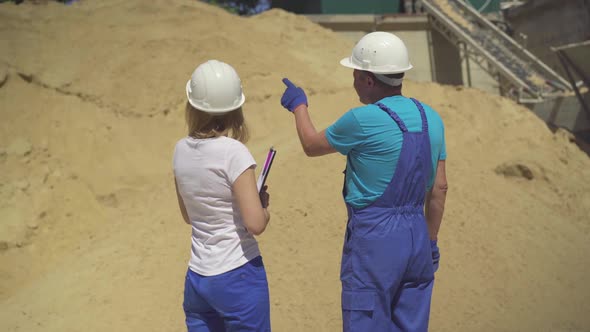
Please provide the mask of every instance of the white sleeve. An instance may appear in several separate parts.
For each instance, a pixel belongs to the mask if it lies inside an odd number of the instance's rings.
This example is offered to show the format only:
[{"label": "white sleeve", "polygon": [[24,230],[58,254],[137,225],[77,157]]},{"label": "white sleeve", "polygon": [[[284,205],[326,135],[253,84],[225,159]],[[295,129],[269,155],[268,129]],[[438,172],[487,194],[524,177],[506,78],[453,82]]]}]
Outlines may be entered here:
[{"label": "white sleeve", "polygon": [[244,171],[252,166],[256,167],[256,163],[253,157],[245,145],[237,141],[227,150],[226,163],[226,169],[229,182],[233,185],[235,181]]},{"label": "white sleeve", "polygon": [[176,176],[176,171],[179,155],[179,146],[183,141],[181,138],[175,145],[173,154],[172,159],[172,168],[174,176]]}]

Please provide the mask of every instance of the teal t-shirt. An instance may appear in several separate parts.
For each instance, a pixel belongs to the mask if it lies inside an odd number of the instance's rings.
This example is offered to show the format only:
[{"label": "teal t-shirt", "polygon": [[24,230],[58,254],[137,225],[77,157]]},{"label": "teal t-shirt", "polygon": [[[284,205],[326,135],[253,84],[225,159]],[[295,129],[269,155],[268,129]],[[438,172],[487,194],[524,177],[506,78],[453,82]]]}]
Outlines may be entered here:
[{"label": "teal t-shirt", "polygon": [[[372,104],[350,110],[346,113],[325,131],[326,137],[330,145],[340,153],[347,156],[346,180],[345,187],[348,193],[344,200],[355,208],[361,208],[370,204],[381,196],[392,179],[402,147],[403,136],[401,130],[391,117],[377,106]],[[428,180],[428,190],[433,186],[438,160],[446,160],[446,153],[443,122],[439,115],[428,105],[422,104],[426,114],[431,145],[432,171]],[[410,132],[419,132],[422,126],[420,112],[411,99],[401,96],[393,96],[379,100],[400,117]]]}]

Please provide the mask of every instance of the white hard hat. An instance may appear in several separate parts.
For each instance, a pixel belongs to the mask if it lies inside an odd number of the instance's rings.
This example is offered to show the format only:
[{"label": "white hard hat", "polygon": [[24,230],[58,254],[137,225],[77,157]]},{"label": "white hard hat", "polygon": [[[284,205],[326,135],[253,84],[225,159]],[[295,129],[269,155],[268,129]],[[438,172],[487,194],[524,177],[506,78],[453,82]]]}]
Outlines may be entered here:
[{"label": "white hard hat", "polygon": [[403,41],[392,33],[382,32],[372,32],[360,39],[353,49],[351,56],[343,59],[340,62],[343,66],[355,69],[367,71],[378,74],[393,74],[405,72],[409,70],[413,67],[410,62],[407,49]]},{"label": "white hard hat", "polygon": [[245,101],[245,97],[242,91],[241,81],[234,68],[227,64],[216,60],[209,60],[196,68],[186,86],[186,92],[189,103],[195,108],[208,113],[223,114],[237,109],[243,105]]}]

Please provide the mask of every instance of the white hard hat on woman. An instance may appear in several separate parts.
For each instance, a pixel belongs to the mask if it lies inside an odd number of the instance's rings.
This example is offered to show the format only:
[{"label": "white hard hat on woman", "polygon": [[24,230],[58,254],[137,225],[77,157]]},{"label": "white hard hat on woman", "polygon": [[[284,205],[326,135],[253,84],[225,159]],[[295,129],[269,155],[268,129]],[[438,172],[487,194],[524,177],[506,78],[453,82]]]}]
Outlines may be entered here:
[{"label": "white hard hat on woman", "polygon": [[245,97],[242,91],[241,80],[233,67],[223,62],[215,60],[209,60],[196,68],[186,86],[186,92],[189,103],[195,108],[202,111],[213,114],[223,114],[240,108],[245,103]]}]

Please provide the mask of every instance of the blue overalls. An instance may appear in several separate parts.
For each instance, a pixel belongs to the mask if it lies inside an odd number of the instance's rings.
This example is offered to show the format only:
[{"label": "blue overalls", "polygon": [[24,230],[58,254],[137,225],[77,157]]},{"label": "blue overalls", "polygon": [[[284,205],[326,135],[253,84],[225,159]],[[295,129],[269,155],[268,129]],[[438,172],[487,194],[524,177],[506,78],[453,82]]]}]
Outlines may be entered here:
[{"label": "blue overalls", "polygon": [[370,205],[361,209],[356,209],[347,204],[348,220],[341,266],[343,330],[349,332],[427,331],[434,275],[428,231],[423,209],[426,190],[431,167],[431,151],[426,116],[422,106],[417,100],[412,99],[420,113],[422,121],[422,132],[408,132],[407,128],[399,116],[381,103],[375,104],[389,114],[403,132],[403,144],[393,177],[382,196]]}]

